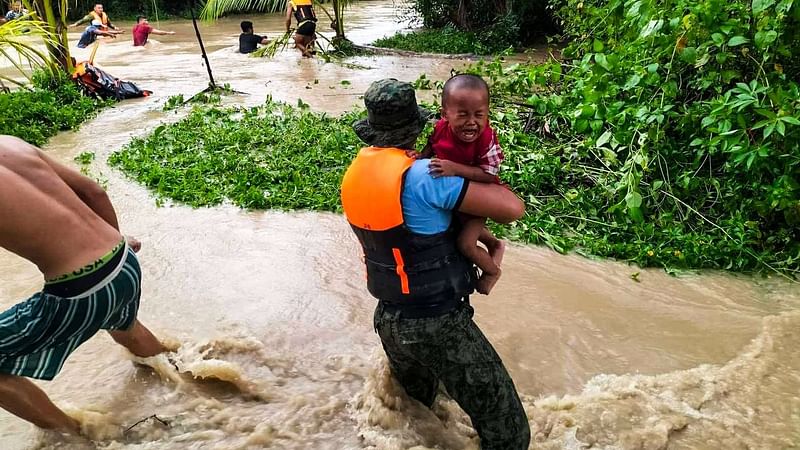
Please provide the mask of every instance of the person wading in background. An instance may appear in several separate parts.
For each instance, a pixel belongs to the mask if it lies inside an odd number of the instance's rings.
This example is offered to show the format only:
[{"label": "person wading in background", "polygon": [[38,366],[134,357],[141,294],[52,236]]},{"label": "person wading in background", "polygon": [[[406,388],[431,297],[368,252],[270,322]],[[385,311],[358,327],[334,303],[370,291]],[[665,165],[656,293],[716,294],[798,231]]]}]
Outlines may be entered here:
[{"label": "person wading in background", "polygon": [[268,38],[263,36],[254,34],[253,23],[249,21],[242,21],[240,25],[242,32],[239,37],[239,52],[245,54],[251,53],[257,50],[259,44],[264,45],[269,42]]},{"label": "person wading in background", "polygon": [[163,35],[172,35],[177,34],[173,31],[164,31],[153,28],[149,23],[147,17],[143,15],[137,16],[137,24],[132,28],[131,33],[133,37],[133,46],[146,46],[150,34]]},{"label": "person wading in background", "polygon": [[316,25],[317,19],[313,7],[312,0],[288,0],[287,5],[285,26],[288,33],[291,26],[291,19],[293,15],[298,23],[294,35],[295,47],[299,50],[304,57],[312,57],[315,53],[314,46],[316,38]]},{"label": "person wading in background", "polygon": [[95,20],[99,21],[101,27],[104,31],[108,31],[109,29],[124,32],[110,22],[108,15],[104,12],[104,8],[102,4],[98,3],[94,7],[86,16],[74,23],[69,25],[71,27],[77,27],[86,23],[91,23]]}]

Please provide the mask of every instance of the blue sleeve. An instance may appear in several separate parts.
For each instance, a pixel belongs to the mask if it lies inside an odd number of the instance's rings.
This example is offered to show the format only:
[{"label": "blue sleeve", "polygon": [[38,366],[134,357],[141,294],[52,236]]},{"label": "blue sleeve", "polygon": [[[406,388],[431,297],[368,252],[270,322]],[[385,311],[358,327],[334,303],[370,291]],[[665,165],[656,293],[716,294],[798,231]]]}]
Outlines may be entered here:
[{"label": "blue sleeve", "polygon": [[402,198],[403,213],[406,225],[413,232],[428,235],[443,232],[449,228],[452,220],[452,211],[458,209],[466,191],[468,182],[461,177],[444,177],[434,178],[428,173],[430,160],[416,160],[406,173]]},{"label": "blue sleeve", "polygon": [[409,171],[408,177],[413,178],[412,182],[416,189],[416,197],[420,200],[433,206],[444,210],[451,211],[457,208],[463,196],[465,189],[465,179],[453,176],[435,178],[429,174],[429,166],[430,160],[426,159],[417,161]]}]

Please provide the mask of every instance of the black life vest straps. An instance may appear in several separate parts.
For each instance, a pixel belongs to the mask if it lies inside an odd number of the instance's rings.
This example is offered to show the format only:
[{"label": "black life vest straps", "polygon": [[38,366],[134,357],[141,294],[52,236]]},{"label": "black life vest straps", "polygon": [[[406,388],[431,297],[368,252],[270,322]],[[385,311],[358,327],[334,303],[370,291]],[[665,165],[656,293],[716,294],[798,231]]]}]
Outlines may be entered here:
[{"label": "black life vest straps", "polygon": [[294,10],[294,15],[298,23],[298,25],[306,21],[311,21],[316,22],[317,20],[315,13],[313,9],[312,5],[295,5]]}]

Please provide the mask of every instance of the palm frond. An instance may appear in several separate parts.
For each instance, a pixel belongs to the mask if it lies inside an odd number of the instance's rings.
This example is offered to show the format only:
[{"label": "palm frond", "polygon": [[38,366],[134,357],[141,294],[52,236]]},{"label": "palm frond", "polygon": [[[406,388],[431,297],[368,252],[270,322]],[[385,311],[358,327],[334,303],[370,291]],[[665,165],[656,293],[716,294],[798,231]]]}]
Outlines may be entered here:
[{"label": "palm frond", "polygon": [[285,10],[287,4],[287,0],[207,0],[200,17],[204,20],[214,20],[224,15],[225,13],[233,11],[253,11],[276,12]]},{"label": "palm frond", "polygon": [[274,39],[266,45],[261,47],[249,55],[252,57],[262,57],[273,58],[275,54],[287,48],[289,44],[289,41],[295,30],[293,28],[284,33],[281,37]]},{"label": "palm frond", "polygon": [[41,38],[46,45],[56,42],[48,29],[47,25],[40,21],[35,19],[33,14],[29,14],[19,19],[0,24],[0,58],[9,62],[16,70],[29,80],[30,76],[27,69],[38,67],[51,67],[51,63],[46,50],[41,49],[37,38]]},{"label": "palm frond", "polygon": [[[287,0],[207,0],[205,5],[201,13],[202,20],[214,20],[229,12],[238,11],[252,11],[275,12],[285,11],[287,4]],[[339,4],[344,7],[356,2],[358,0],[339,0]],[[321,1],[315,0],[315,3],[321,6],[326,1]],[[333,20],[333,18],[325,9],[325,13]]]}]

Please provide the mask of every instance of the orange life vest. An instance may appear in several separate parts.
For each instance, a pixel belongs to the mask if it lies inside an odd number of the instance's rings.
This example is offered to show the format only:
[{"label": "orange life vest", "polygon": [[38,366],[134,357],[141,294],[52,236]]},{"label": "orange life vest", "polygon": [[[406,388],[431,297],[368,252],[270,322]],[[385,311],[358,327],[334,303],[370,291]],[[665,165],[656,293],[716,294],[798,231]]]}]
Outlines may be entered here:
[{"label": "orange life vest", "polygon": [[97,20],[101,22],[101,26],[104,28],[108,28],[109,22],[109,21],[107,14],[103,11],[102,15],[98,15],[95,11],[91,11],[89,14],[93,17],[93,20]]},{"label": "orange life vest", "polygon": [[290,4],[292,8],[295,17],[299,25],[306,21],[311,21],[316,22],[317,20],[315,13],[313,9],[313,5],[312,0],[290,0]]},{"label": "orange life vest", "polygon": [[401,198],[405,174],[414,162],[402,149],[369,147],[362,149],[346,172],[341,187],[341,196],[344,212],[362,247],[367,271],[368,290],[376,298],[386,303],[421,304],[440,302],[444,298],[459,298],[472,293],[476,275],[474,267],[456,248],[456,236],[452,229],[433,235],[423,235],[411,232],[405,225]]}]

